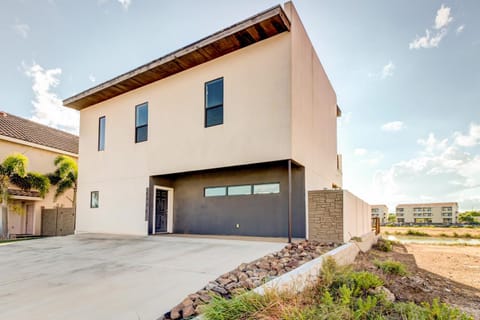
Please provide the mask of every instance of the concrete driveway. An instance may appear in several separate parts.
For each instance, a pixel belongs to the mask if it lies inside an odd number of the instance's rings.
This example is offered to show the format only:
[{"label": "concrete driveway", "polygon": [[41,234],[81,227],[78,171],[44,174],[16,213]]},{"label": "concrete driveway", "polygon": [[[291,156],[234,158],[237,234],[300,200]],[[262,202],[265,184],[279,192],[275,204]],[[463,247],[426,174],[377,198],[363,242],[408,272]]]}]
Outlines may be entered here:
[{"label": "concrete driveway", "polygon": [[76,235],[72,236],[23,241],[0,246],[0,319],[90,319],[145,319],[149,320],[157,318],[183,299],[186,295],[199,289],[209,281],[245,262],[254,260],[264,255],[282,249],[284,243],[165,236],[143,237],[110,236],[102,235]]}]

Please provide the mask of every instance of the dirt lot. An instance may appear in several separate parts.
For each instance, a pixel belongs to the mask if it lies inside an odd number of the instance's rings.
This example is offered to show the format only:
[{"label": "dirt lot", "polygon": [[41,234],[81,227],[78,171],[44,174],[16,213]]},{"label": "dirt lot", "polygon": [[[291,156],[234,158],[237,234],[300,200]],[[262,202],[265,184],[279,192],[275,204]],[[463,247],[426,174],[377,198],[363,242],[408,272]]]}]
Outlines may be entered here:
[{"label": "dirt lot", "polygon": [[476,246],[448,246],[434,245],[412,244],[405,245],[407,252],[414,255],[418,267],[440,275],[457,282],[474,287],[480,290],[480,247]]},{"label": "dirt lot", "polygon": [[382,226],[380,231],[384,234],[394,234],[397,232],[404,234],[409,230],[427,233],[429,235],[435,237],[439,237],[447,235],[447,236],[452,237],[454,236],[454,233],[457,233],[459,238],[467,234],[473,237],[480,237],[480,228],[469,228],[449,227],[451,228],[446,227],[442,228],[443,227],[390,227]]},{"label": "dirt lot", "polygon": [[[374,250],[359,255],[355,261],[354,268],[358,270],[366,270],[374,273],[384,279],[387,288],[393,292],[399,301],[412,301],[419,303],[424,301],[432,302],[434,298],[438,298],[442,301],[458,307],[464,311],[474,315],[475,319],[480,319],[480,292],[479,287],[480,269],[478,268],[480,259],[479,247],[449,246],[412,245],[407,246],[396,244],[392,252],[385,252]],[[375,260],[383,261],[388,259],[401,262],[407,267],[409,274],[405,276],[386,275],[373,264]]]}]

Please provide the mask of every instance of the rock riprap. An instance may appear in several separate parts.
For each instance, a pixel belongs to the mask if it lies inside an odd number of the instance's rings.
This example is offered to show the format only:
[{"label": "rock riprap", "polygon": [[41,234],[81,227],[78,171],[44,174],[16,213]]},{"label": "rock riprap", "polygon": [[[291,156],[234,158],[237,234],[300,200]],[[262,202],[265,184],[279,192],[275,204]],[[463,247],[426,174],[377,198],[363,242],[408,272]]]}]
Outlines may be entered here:
[{"label": "rock riprap", "polygon": [[306,263],[335,248],[339,244],[331,243],[323,243],[312,241],[303,241],[296,243],[288,244],[282,250],[265,256],[259,259],[249,263],[241,263],[236,269],[222,275],[216,279],[210,282],[203,288],[195,293],[190,294],[179,304],[163,316],[163,319],[169,319],[174,320],[183,319],[187,319],[199,313],[201,306],[209,302],[214,295],[226,298],[231,298],[236,292],[254,289],[255,288],[274,278],[286,273]]}]

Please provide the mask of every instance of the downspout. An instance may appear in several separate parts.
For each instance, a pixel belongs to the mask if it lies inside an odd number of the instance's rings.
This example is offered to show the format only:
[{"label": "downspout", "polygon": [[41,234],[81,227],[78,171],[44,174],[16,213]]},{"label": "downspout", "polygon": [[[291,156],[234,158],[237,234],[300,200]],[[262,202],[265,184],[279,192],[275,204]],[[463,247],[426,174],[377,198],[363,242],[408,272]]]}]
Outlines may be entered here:
[{"label": "downspout", "polygon": [[292,180],[291,163],[291,159],[289,159],[288,162],[288,243],[292,243]]}]

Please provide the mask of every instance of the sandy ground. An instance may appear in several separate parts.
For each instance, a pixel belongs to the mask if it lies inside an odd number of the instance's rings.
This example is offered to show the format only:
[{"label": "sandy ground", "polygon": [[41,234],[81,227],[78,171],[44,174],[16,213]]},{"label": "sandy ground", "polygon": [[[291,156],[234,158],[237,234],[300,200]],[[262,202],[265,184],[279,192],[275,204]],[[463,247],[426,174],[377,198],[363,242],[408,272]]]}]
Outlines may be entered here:
[{"label": "sandy ground", "polygon": [[390,227],[382,226],[380,231],[384,234],[388,234],[386,232],[390,234],[394,234],[397,232],[405,233],[409,230],[419,231],[420,232],[424,232],[432,236],[442,236],[442,233],[452,237],[456,232],[460,238],[462,235],[469,234],[474,237],[480,237],[480,228],[464,228],[452,227],[448,228],[436,227]]},{"label": "sandy ground", "polygon": [[480,246],[446,246],[436,245],[414,244],[404,244],[409,254],[413,254],[417,263],[418,267],[437,274],[463,284],[480,289]]}]

